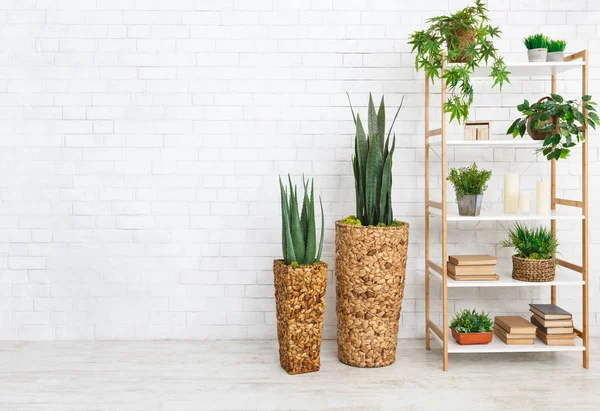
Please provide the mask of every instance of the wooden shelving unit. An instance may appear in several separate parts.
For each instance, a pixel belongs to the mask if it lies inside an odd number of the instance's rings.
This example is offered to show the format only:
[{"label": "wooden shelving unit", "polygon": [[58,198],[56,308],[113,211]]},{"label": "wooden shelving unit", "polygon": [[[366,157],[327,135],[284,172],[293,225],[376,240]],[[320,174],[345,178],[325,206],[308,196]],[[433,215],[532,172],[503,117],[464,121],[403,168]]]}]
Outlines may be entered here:
[{"label": "wooden shelving unit", "polygon": [[[496,147],[507,148],[537,148],[542,144],[538,141],[528,140],[447,141],[447,115],[442,109],[441,128],[430,129],[430,82],[426,78],[425,83],[425,247],[425,275],[426,349],[430,350],[431,336],[441,344],[443,352],[443,369],[447,372],[449,353],[553,352],[562,351],[583,351],[583,368],[589,368],[588,293],[588,134],[587,126],[583,131],[585,140],[582,144],[582,199],[578,201],[557,198],[556,160],[551,161],[551,203],[552,213],[548,215],[508,215],[501,212],[484,212],[478,217],[462,217],[447,210],[447,148],[476,147],[491,149]],[[537,220],[550,221],[552,233],[556,234],[556,220],[580,220],[582,232],[582,264],[578,265],[557,258],[558,264],[569,271],[557,271],[556,279],[549,283],[530,283],[513,280],[509,272],[500,272],[500,281],[480,281],[472,282],[451,280],[447,275],[448,247],[448,221],[498,221]],[[547,346],[537,339],[534,345],[507,345],[495,337],[493,342],[484,346],[461,346],[452,339],[449,331],[448,294],[450,288],[479,287],[535,287],[549,286],[551,290],[551,303],[556,303],[557,297],[556,286],[580,286],[582,291],[582,327],[574,329],[577,335],[575,346]],[[508,69],[511,73],[511,80],[520,77],[544,77],[550,79],[552,92],[556,93],[557,74],[571,70],[582,70],[582,95],[588,94],[588,50],[582,50],[565,58],[565,62],[529,63],[508,64]],[[430,150],[438,148],[441,152],[441,201],[430,200]],[[430,316],[430,290],[431,278],[442,283],[442,326],[435,325]],[[435,263],[430,254],[430,218],[441,218],[442,244],[441,264]],[[477,69],[472,78],[488,78],[490,67],[482,67]],[[441,91],[442,108],[446,98],[446,83],[442,78]],[[444,56],[442,73],[447,67]],[[565,207],[557,211],[557,205]]]}]

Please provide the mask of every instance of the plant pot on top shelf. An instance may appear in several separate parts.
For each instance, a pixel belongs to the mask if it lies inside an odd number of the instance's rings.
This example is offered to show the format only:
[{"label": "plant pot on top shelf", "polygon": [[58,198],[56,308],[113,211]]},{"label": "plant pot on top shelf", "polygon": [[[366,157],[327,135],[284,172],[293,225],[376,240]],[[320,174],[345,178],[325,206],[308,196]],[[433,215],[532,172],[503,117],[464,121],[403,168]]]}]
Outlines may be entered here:
[{"label": "plant pot on top shelf", "polygon": [[528,61],[531,62],[546,62],[547,58],[548,48],[548,37],[541,34],[534,34],[536,35],[531,35],[525,38],[523,42],[527,49]]},{"label": "plant pot on top shelf", "polygon": [[273,266],[276,306],[277,332],[281,367],[290,374],[300,374],[318,371],[320,367],[320,354],[325,306],[325,297],[327,282],[327,264],[320,261],[323,242],[323,216],[320,242],[316,243],[316,232],[313,187],[312,182],[310,196],[308,192],[308,182],[303,182],[305,194],[302,203],[302,214],[298,214],[298,201],[295,188],[290,181],[289,189],[284,187],[280,180],[282,211],[283,260],[275,260]]},{"label": "plant pot on top shelf", "polygon": [[483,194],[487,188],[487,183],[491,177],[492,173],[488,170],[478,170],[477,166],[474,162],[470,167],[465,167],[458,169],[451,169],[449,176],[447,178],[453,185],[455,189],[459,214],[461,216],[479,216],[482,204]]},{"label": "plant pot on top shelf", "polygon": [[368,135],[364,130],[360,117],[356,114],[355,154],[352,160],[355,180],[356,200],[356,214],[336,223],[336,301],[338,357],[341,362],[350,366],[371,368],[387,366],[395,362],[398,339],[399,322],[404,291],[410,224],[394,220],[392,208],[392,160],[395,147],[395,135],[392,140],[389,133],[385,133],[385,108],[383,97],[377,113],[371,96],[368,107]]},{"label": "plant pot on top shelf", "polygon": [[490,343],[493,339],[493,323],[490,317],[486,314],[482,312],[478,313],[474,310],[461,310],[454,315],[450,327],[453,336],[458,343],[462,345],[478,345]]},{"label": "plant pot on top shelf", "polygon": [[516,223],[513,228],[508,230],[508,239],[502,242],[502,246],[506,248],[514,248],[518,254],[512,256],[513,267],[512,272],[512,278],[516,280],[530,282],[546,282],[553,281],[555,277],[556,265],[554,257],[558,247],[558,243],[556,239],[548,228],[540,226],[532,229],[520,223]]},{"label": "plant pot on top shelf", "polygon": [[564,51],[566,47],[566,42],[561,40],[550,40],[548,43],[548,47],[547,62],[564,62]]}]

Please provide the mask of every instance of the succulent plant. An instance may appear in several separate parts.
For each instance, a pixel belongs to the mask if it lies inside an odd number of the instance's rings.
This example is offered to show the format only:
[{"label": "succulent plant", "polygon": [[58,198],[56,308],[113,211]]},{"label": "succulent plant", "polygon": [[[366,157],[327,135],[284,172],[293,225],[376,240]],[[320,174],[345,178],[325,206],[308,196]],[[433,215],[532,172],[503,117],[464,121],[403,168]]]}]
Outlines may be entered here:
[{"label": "succulent plant", "polygon": [[[281,194],[282,218],[282,243],[283,259],[287,265],[311,265],[319,262],[321,258],[324,236],[324,223],[323,208],[321,200],[321,235],[317,254],[315,214],[314,199],[314,179],[306,182],[303,176],[302,182],[304,190],[301,211],[299,214],[298,205],[297,187],[292,184],[291,178],[288,174],[289,188],[282,183],[281,176],[279,179]],[[309,187],[310,182],[310,196],[308,191]]]},{"label": "succulent plant", "polygon": [[403,103],[403,97],[386,137],[385,132],[385,106],[383,96],[377,113],[374,105],[372,96],[370,93],[368,109],[368,135],[366,135],[360,116],[355,114],[349,97],[350,106],[356,128],[355,141],[355,153],[352,159],[355,181],[356,203],[356,216],[363,226],[376,226],[381,225],[390,226],[394,223],[391,197],[392,177],[392,159],[395,148],[395,133],[390,148],[390,137],[392,129]]}]

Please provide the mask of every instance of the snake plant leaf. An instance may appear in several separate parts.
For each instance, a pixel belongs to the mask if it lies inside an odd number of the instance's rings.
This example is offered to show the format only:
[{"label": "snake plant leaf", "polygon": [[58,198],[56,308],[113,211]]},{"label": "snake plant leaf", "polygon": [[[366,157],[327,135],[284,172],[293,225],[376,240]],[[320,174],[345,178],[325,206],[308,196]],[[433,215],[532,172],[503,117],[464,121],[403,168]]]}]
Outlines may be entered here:
[{"label": "snake plant leaf", "polygon": [[378,190],[380,187],[380,183],[382,163],[382,154],[377,145],[370,142],[369,147],[366,171],[365,200],[365,203],[368,225],[376,225],[376,221],[377,211],[376,207]]},{"label": "snake plant leaf", "polygon": [[282,254],[286,263],[287,264],[291,263],[287,261],[287,248],[288,244],[286,234],[286,226],[290,227],[289,226],[289,220],[287,220],[285,216],[285,212],[287,200],[287,193],[283,186],[283,184],[279,176],[279,180],[281,195],[282,222]]},{"label": "snake plant leaf", "polygon": [[321,198],[319,197],[320,202],[321,214],[321,233],[318,254],[316,258],[315,262],[320,262],[321,260],[323,246],[324,240],[324,217],[323,206]]},{"label": "snake plant leaf", "polygon": [[292,184],[291,177],[288,175],[290,186],[290,225],[294,251],[297,259],[295,260],[299,263],[304,260],[305,252],[304,235],[303,235],[298,212],[297,191]]},{"label": "snake plant leaf", "polygon": [[368,131],[369,137],[378,135],[378,131],[377,116],[371,92],[369,95],[368,116]]},{"label": "snake plant leaf", "polygon": [[346,92],[349,104],[351,110],[354,123],[356,126],[357,119],[355,115],[354,111],[349,94],[350,93]]},{"label": "snake plant leaf", "polygon": [[313,264],[314,262],[316,247],[316,229],[315,224],[314,201],[314,179],[311,183],[311,192],[309,200],[308,222],[307,231],[307,239],[305,256],[304,263],[307,264]]},{"label": "snake plant leaf", "polygon": [[384,148],[385,126],[385,108],[384,99],[383,95],[380,104],[377,115],[377,126],[378,142],[381,148],[382,154],[384,153]]},{"label": "snake plant leaf", "polygon": [[296,256],[294,250],[290,224],[289,207],[287,191],[283,189],[283,184],[282,186],[282,209],[283,225],[282,230],[286,245],[284,251],[284,258],[285,262],[289,265],[293,262],[297,261]]},{"label": "snake plant leaf", "polygon": [[[302,210],[300,218],[302,233],[306,233],[308,225],[308,213],[309,201],[307,191],[308,183],[305,179],[303,174],[302,178],[302,182],[304,191],[302,206]],[[305,240],[306,243],[306,237]]]}]

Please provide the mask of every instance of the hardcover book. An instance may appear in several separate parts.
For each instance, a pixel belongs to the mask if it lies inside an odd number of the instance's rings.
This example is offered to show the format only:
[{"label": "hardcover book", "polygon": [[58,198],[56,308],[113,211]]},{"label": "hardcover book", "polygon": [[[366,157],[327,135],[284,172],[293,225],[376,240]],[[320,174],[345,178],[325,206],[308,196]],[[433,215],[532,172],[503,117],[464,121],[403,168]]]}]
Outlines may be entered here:
[{"label": "hardcover book", "polygon": [[459,275],[495,275],[495,266],[493,265],[474,266],[468,265],[469,266],[456,265],[449,261],[448,266],[448,272],[452,274]]},{"label": "hardcover book", "polygon": [[561,327],[573,327],[573,322],[571,319],[567,320],[546,320],[539,316],[535,314],[534,313],[532,317],[536,319],[536,321],[544,327],[550,328]]},{"label": "hardcover book", "polygon": [[576,335],[574,334],[569,336],[565,335],[555,336],[550,336],[544,333],[540,329],[536,329],[536,334],[539,339],[547,345],[552,346],[574,346],[575,342],[574,340]]},{"label": "hardcover book", "polygon": [[534,337],[515,338],[508,338],[501,328],[496,326],[494,329],[494,334],[506,344],[511,345],[529,345],[534,343]]},{"label": "hardcover book", "polygon": [[448,257],[450,262],[456,265],[463,265],[467,266],[472,265],[497,265],[497,258],[489,255],[452,255]]},{"label": "hardcover book", "polygon": [[572,315],[566,311],[554,304],[530,304],[530,311],[537,315],[546,320],[555,320],[572,319]]},{"label": "hardcover book", "polygon": [[448,272],[448,277],[456,281],[495,281],[499,280],[499,276],[497,275],[475,275],[457,276],[453,274],[449,273]]},{"label": "hardcover book", "polygon": [[536,326],[531,323],[524,318],[519,316],[495,316],[495,324],[505,331],[506,333],[511,334],[531,335],[535,335]]},{"label": "hardcover book", "polygon": [[558,327],[550,328],[542,326],[535,318],[533,315],[531,318],[531,323],[538,327],[543,332],[548,335],[557,335],[572,334],[573,332],[573,327]]}]

